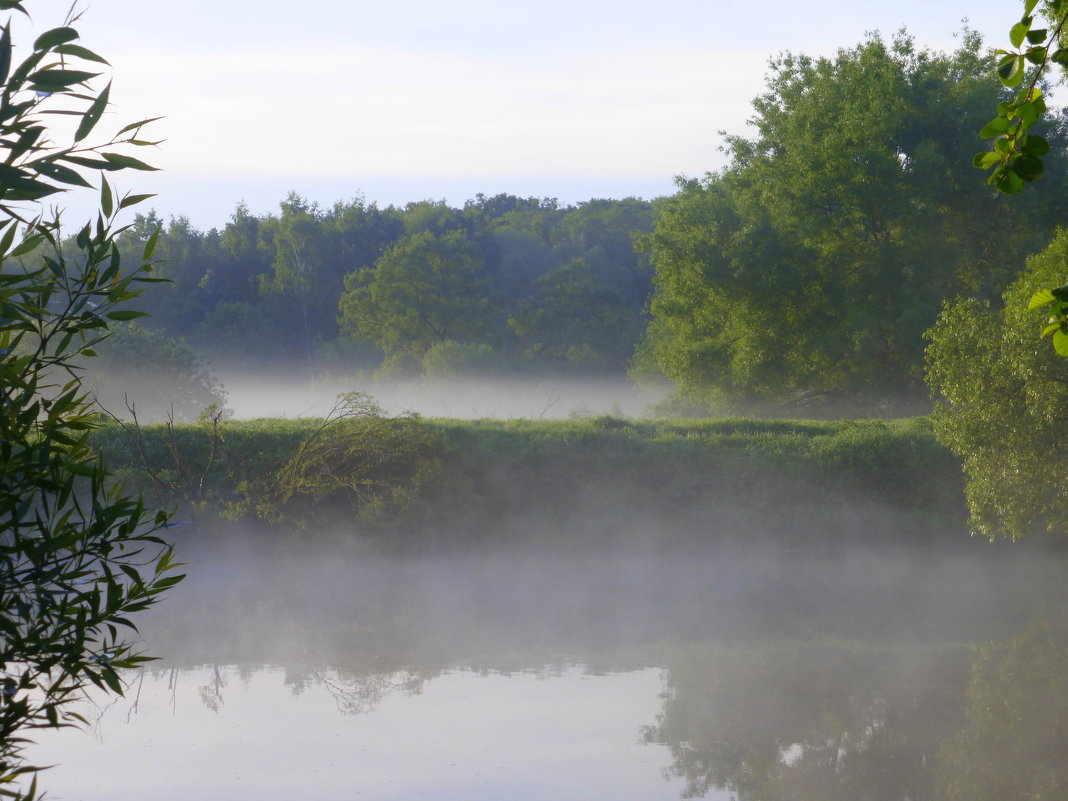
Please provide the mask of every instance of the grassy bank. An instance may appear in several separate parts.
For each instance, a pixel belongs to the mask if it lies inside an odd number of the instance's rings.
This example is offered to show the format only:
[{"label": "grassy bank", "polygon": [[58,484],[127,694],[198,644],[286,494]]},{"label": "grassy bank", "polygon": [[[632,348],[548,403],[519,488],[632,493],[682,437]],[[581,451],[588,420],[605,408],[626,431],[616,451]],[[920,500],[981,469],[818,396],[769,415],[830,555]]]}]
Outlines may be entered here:
[{"label": "grassy bank", "polygon": [[[215,440],[208,425],[147,426],[139,433],[111,424],[96,434],[96,443],[107,462],[137,488],[203,515],[223,514],[234,519],[265,517],[279,525],[428,544],[477,546],[537,538],[581,543],[770,540],[784,547],[810,548],[849,540],[930,542],[963,535],[960,469],[953,457],[936,443],[924,418],[895,421],[641,420],[603,417],[564,421],[498,421],[351,419],[326,426],[313,419],[224,422]],[[315,462],[294,468],[294,457],[311,440]]]}]

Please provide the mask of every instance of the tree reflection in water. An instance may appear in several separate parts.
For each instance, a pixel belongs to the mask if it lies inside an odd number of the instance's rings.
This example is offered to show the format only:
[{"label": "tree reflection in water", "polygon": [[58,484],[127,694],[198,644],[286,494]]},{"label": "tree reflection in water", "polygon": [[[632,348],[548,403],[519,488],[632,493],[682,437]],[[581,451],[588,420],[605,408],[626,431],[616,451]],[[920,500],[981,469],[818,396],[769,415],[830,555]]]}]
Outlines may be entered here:
[{"label": "tree reflection in water", "polygon": [[669,663],[661,715],[641,733],[645,742],[667,745],[673,760],[666,774],[684,781],[683,798],[699,798],[714,790],[727,791],[740,801],[1058,801],[1068,798],[1068,612],[1040,614],[1017,637],[973,650],[963,647],[883,647],[853,643],[702,644],[683,647]]},{"label": "tree reflection in water", "polygon": [[1005,643],[995,643],[980,649],[976,657],[967,694],[967,725],[944,744],[937,772],[940,795],[948,801],[1005,801],[1012,798],[1033,801],[1062,801],[1068,797],[1068,613],[1062,611],[1041,613],[1016,637]]},{"label": "tree reflection in water", "polygon": [[[1068,608],[1063,559],[1015,551],[825,554],[734,554],[688,558],[639,554],[495,554],[457,558],[350,558],[275,548],[276,553],[235,541],[232,554],[218,559],[214,545],[174,600],[145,620],[155,649],[186,667],[228,663],[230,673],[283,665],[293,694],[322,688],[343,714],[368,713],[393,694],[418,695],[425,683],[451,670],[506,673],[579,663],[590,673],[663,668],[666,684],[661,714],[642,734],[647,743],[664,745],[670,756],[669,778],[681,783],[684,797],[700,797],[719,789],[742,801],[969,801],[1068,798],[1068,694],[1066,625],[1050,616],[1005,644],[973,651],[971,644],[1010,637],[1042,603]],[[221,704],[224,675],[205,683],[203,702]]]},{"label": "tree reflection in water", "polygon": [[931,780],[927,767],[942,742],[962,721],[962,691],[967,679],[969,653],[965,648],[890,648],[859,645],[788,642],[759,645],[694,646],[684,650],[669,668],[663,709],[656,724],[644,729],[645,741],[667,745],[674,760],[667,773],[684,781],[683,798],[701,797],[713,789],[728,790],[741,801],[898,801],[931,798]]}]

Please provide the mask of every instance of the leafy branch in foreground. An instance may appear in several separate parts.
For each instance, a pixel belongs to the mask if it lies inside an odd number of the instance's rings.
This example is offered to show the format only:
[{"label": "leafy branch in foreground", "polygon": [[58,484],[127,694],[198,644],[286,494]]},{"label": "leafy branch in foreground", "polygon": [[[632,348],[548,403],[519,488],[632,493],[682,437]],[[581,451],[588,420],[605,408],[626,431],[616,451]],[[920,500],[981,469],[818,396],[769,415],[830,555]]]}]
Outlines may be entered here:
[{"label": "leafy branch in foreground", "polygon": [[[1013,100],[1000,103],[998,116],[983,127],[979,136],[993,140],[993,151],[976,154],[972,165],[982,169],[993,169],[987,181],[1006,194],[1019,193],[1027,183],[1039,179],[1045,170],[1041,158],[1051,151],[1049,143],[1041,137],[1030,133],[1031,127],[1045,115],[1047,108],[1038,86],[1043,74],[1052,62],[1068,70],[1068,47],[1058,47],[1068,33],[1068,0],[1047,0],[1044,13],[1053,24],[1053,28],[1033,28],[1038,0],[1024,0],[1024,15],[1010,30],[1010,38],[1014,51],[998,50],[997,74],[1004,87],[1015,88],[1023,84],[1029,63],[1035,67],[1027,87]],[[1059,355],[1068,357],[1068,283],[1055,289],[1042,288],[1030,297],[1028,311],[1050,306],[1050,313],[1041,336],[1052,336],[1054,349]]]},{"label": "leafy branch in foreground", "polygon": [[972,164],[981,169],[993,169],[987,181],[1006,194],[1021,192],[1026,183],[1036,181],[1043,173],[1042,159],[1050,150],[1049,144],[1043,137],[1030,133],[1030,129],[1048,110],[1039,86],[1042,76],[1051,62],[1068,68],[1068,48],[1056,47],[1068,18],[1068,0],[1049,0],[1048,13],[1054,24],[1053,28],[1034,28],[1035,20],[1033,13],[1039,0],[1025,0],[1024,16],[1010,29],[1010,40],[1014,50],[997,49],[999,58],[996,70],[999,79],[1005,87],[1015,89],[1024,84],[1030,64],[1035,68],[1025,86],[1014,99],[999,103],[997,116],[981,129],[980,137],[993,140],[993,150],[976,154]]},{"label": "leafy branch in foreground", "polygon": [[[125,635],[136,628],[129,616],[146,608],[178,581],[171,549],[158,534],[168,524],[165,512],[152,512],[114,482],[88,442],[100,418],[81,382],[82,362],[107,335],[110,323],[141,316],[123,306],[139,293],[137,283],[149,281],[155,237],[148,239],[138,264],[123,266],[115,240],[122,231],[116,215],[151,195],[117,195],[102,173],[152,167],[111,147],[150,145],[139,137],[143,121],[126,126],[101,143],[87,143],[108,106],[110,84],[97,94],[90,85],[104,59],[78,44],[73,12],[61,26],[39,35],[25,61],[13,66],[10,18],[0,31],[0,798],[36,799],[38,767],[24,762],[32,731],[86,723],[71,705],[91,686],[122,694],[121,671],[146,661]],[[100,213],[68,243],[62,241],[58,211],[45,218],[39,201],[71,187],[92,187],[86,175],[99,175]],[[46,115],[73,115],[78,121],[69,145],[52,142]],[[28,15],[22,2],[5,0],[1,9]]]},{"label": "leafy branch in foreground", "polygon": [[1068,357],[1068,285],[1063,285],[1054,289],[1042,289],[1034,293],[1030,299],[1028,306],[1028,311],[1049,306],[1049,316],[1045,327],[1042,332],[1041,337],[1051,336],[1054,349],[1059,355]]}]

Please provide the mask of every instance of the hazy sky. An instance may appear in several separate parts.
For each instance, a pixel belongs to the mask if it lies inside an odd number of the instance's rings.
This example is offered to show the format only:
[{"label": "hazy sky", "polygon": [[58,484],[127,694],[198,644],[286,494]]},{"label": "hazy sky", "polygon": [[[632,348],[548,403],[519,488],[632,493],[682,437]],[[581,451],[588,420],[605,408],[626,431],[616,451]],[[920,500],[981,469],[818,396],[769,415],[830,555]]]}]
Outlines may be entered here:
[{"label": "hazy sky", "polygon": [[[856,44],[872,29],[889,36],[904,25],[924,45],[951,50],[965,16],[990,44],[1003,45],[1014,18],[1005,2],[835,1],[742,3],[717,0],[545,0],[512,4],[506,0],[414,0],[374,3],[363,0],[188,0],[146,3],[142,0],[92,0],[80,25],[84,43],[109,58],[114,67],[115,125],[142,116],[167,115],[153,130],[168,141],[151,159],[167,172],[122,177],[136,191],[159,191],[155,206],[164,215],[184,213],[199,227],[222,226],[240,199],[256,213],[272,211],[290,188],[325,204],[359,194],[382,205],[432,197],[458,205],[478,192],[559,197],[564,203],[595,197],[654,196],[671,192],[675,174],[699,175],[722,164],[720,130],[743,133],[751,99],[762,90],[767,58],[785,50],[823,55]],[[59,22],[70,0],[31,0],[30,5],[38,28]]]}]

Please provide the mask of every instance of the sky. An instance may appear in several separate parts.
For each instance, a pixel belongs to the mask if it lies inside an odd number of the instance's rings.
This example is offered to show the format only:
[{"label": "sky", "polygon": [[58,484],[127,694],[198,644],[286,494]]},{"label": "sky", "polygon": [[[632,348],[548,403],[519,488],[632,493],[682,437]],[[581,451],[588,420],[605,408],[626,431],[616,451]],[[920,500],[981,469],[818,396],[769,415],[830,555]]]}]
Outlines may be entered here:
[{"label": "sky", "polygon": [[[963,18],[993,46],[1005,46],[1014,15],[1012,4],[990,0],[868,2],[772,0],[759,4],[706,0],[547,0],[519,4],[501,0],[405,0],[371,3],[360,0],[190,0],[146,3],[142,0],[88,0],[78,25],[84,44],[105,56],[113,65],[112,109],[100,127],[163,115],[147,132],[166,141],[146,157],[163,172],[119,175],[119,189],[160,194],[149,203],[161,216],[184,215],[198,228],[223,227],[240,201],[256,214],[272,213],[290,190],[326,206],[359,197],[382,206],[426,199],[461,205],[477,193],[553,197],[570,204],[596,197],[653,197],[672,193],[675,175],[699,176],[724,164],[721,131],[744,134],[752,100],[763,90],[768,58],[785,51],[823,56],[861,42],[870,30],[888,37],[905,26],[920,45],[946,51],[956,46]],[[61,23],[70,0],[28,0],[36,31]],[[64,196],[69,216],[90,214],[94,197]]]}]

